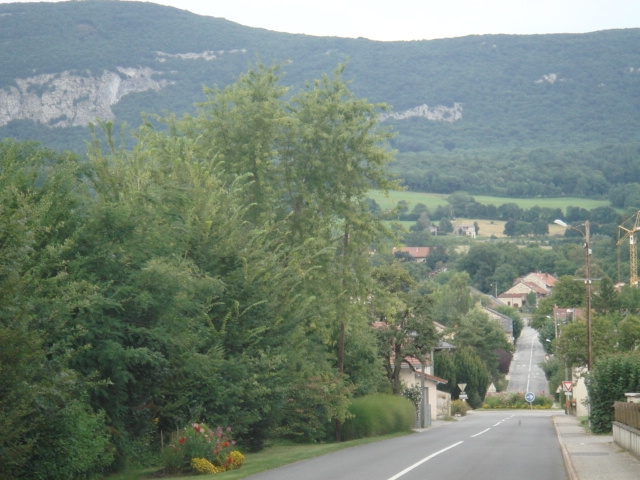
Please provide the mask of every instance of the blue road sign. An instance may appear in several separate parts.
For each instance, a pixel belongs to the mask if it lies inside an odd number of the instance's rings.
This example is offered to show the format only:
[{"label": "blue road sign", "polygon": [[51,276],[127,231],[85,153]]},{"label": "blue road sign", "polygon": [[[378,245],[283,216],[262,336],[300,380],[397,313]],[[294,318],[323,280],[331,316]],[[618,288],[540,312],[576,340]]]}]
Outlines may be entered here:
[{"label": "blue road sign", "polygon": [[530,403],[532,403],[535,399],[536,398],[534,393],[530,392],[529,392],[525,394],[525,400]]}]

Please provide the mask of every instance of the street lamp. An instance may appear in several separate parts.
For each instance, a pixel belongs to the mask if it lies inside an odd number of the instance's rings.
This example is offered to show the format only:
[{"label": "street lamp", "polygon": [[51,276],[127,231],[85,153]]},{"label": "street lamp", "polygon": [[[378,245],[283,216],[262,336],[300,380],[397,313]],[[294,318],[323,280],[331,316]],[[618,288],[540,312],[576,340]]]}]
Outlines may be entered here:
[{"label": "street lamp", "polygon": [[582,235],[584,242],[584,247],[586,251],[586,276],[585,280],[586,286],[586,311],[587,333],[587,367],[588,371],[592,371],[592,347],[591,324],[591,288],[590,265],[590,257],[591,253],[590,244],[590,229],[588,219],[584,224],[584,231],[569,225],[560,219],[556,219],[554,223],[566,228],[574,230],[578,232]]}]

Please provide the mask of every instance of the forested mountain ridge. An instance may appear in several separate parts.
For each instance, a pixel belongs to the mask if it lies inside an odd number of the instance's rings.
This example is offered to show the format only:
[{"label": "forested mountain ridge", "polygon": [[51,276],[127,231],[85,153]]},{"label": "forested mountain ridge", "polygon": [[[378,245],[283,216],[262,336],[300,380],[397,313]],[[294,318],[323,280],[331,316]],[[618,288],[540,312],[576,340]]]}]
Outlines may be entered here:
[{"label": "forested mountain ridge", "polygon": [[[461,189],[477,193],[512,195],[605,195],[618,180],[608,179],[599,165],[617,160],[640,164],[637,145],[640,128],[640,29],[614,30],[582,34],[533,35],[487,35],[428,41],[390,42],[287,34],[247,27],[219,18],[198,16],[182,10],[148,3],[92,0],[80,2],[2,4],[0,8],[0,137],[40,140],[48,146],[83,151],[87,139],[86,122],[94,118],[138,125],[141,113],[192,112],[194,103],[203,100],[202,85],[225,87],[256,61],[281,64],[285,84],[296,86],[331,71],[341,62],[349,63],[345,73],[355,94],[392,107],[384,119],[398,133],[392,144],[399,152],[396,170],[415,189],[450,192]],[[587,172],[577,188],[541,175],[540,162],[557,167],[556,178],[567,174],[566,162],[557,163],[568,156],[574,158],[569,172]],[[533,157],[535,164],[524,173],[508,166]],[[600,155],[606,145],[624,149],[625,155]],[[483,180],[476,174],[483,170],[501,173]],[[635,181],[628,174],[623,181]]]}]

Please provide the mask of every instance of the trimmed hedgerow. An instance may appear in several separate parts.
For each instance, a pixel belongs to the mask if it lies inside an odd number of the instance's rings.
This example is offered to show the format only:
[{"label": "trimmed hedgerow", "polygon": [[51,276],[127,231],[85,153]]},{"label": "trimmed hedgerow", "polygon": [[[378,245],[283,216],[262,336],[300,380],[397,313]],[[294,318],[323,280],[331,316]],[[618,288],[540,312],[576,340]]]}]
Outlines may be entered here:
[{"label": "trimmed hedgerow", "polygon": [[499,392],[501,393],[490,394],[486,396],[484,403],[481,407],[488,409],[525,409],[533,407],[535,409],[548,409],[552,407],[554,401],[553,397],[546,395],[537,395],[535,399],[531,404],[525,400],[525,394],[522,392]]},{"label": "trimmed hedgerow", "polygon": [[385,394],[374,394],[354,399],[348,410],[352,416],[344,424],[343,432],[345,440],[375,436],[391,433],[411,430],[415,422],[415,409],[411,401],[403,397]]},{"label": "trimmed hedgerow", "polygon": [[591,405],[590,418],[591,428],[594,433],[607,433],[612,431],[612,423],[615,418],[614,402],[626,400],[625,393],[636,392],[640,391],[640,350],[628,353],[612,355],[597,361],[593,369],[587,377],[586,382]]}]

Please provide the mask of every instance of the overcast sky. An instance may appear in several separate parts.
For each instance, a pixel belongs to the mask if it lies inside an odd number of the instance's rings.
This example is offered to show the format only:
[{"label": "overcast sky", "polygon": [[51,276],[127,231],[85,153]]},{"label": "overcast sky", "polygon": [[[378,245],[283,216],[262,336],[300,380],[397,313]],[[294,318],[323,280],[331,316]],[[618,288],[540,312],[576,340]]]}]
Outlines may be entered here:
[{"label": "overcast sky", "polygon": [[[170,5],[202,15],[221,17],[248,26],[283,32],[325,36],[363,37],[375,40],[415,40],[454,37],[476,34],[504,33],[513,34],[579,33],[608,29],[640,27],[640,0],[383,0],[157,0],[152,3]],[[0,3],[13,3],[6,0],[0,0]]]}]

